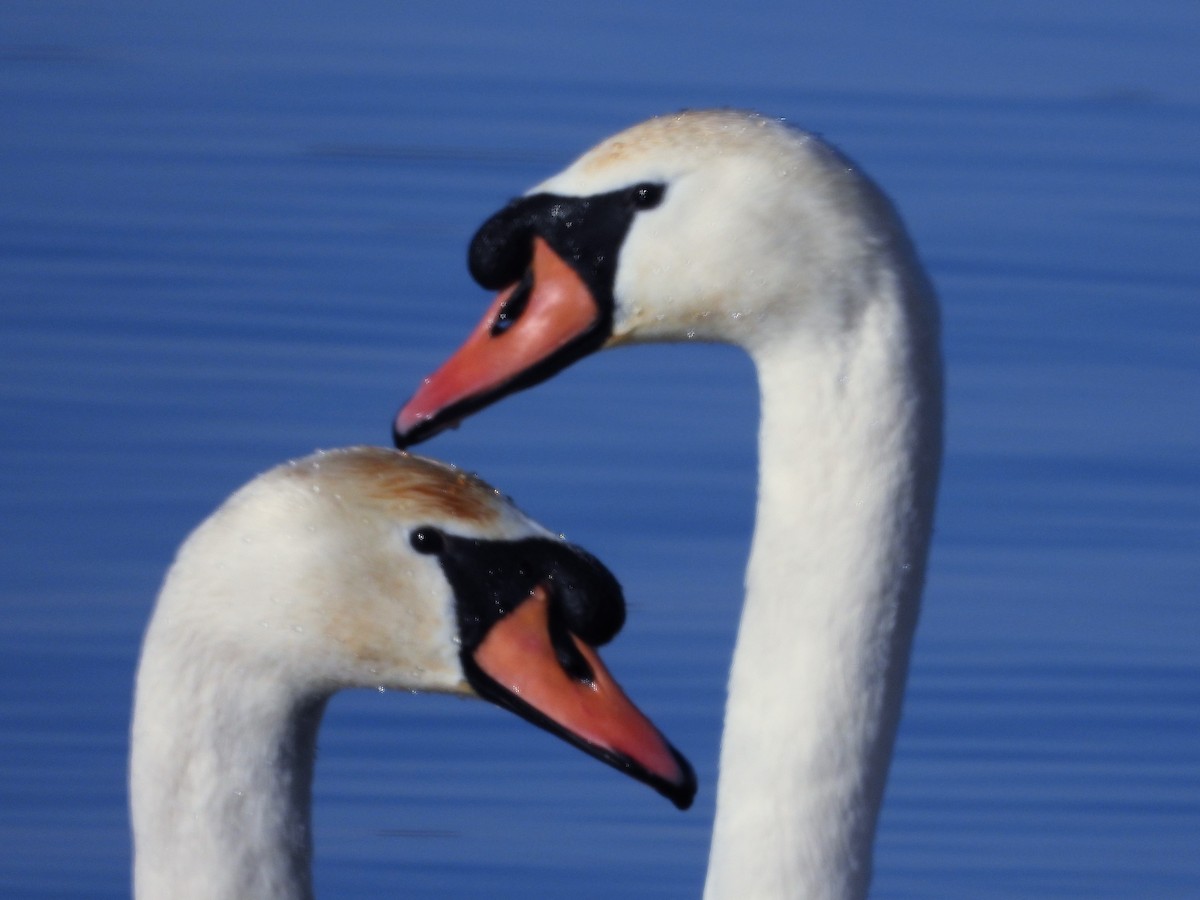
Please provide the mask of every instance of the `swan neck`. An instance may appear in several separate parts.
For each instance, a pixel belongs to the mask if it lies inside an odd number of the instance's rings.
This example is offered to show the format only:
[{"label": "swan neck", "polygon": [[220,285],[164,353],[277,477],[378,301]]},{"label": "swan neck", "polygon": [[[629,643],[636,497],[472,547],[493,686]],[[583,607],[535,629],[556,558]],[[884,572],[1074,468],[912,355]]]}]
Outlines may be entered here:
[{"label": "swan neck", "polygon": [[131,806],[135,847],[134,892],[137,900],[215,900],[219,898],[311,898],[311,789],[317,734],[327,696],[302,696],[290,690],[287,672],[223,664],[221,648],[200,648],[185,640],[173,640],[167,629],[150,624],[137,681],[131,762]]},{"label": "swan neck", "polygon": [[940,375],[934,333],[919,335],[900,302],[866,306],[854,329],[823,336],[810,331],[754,351],[761,397],[759,494],[744,605],[729,683],[717,808],[705,897],[851,898],[864,897],[870,882],[872,844],[901,703],[924,571],[940,454]]}]

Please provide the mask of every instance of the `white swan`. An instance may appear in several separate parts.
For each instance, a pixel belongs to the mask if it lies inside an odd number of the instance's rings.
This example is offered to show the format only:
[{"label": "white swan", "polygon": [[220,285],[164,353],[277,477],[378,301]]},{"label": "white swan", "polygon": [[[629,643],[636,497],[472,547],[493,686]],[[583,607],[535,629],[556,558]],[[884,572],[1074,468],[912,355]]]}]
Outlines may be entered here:
[{"label": "white swan", "polygon": [[619,585],[597,560],[544,531],[486,485],[445,466],[395,451],[359,448],[320,454],[271,470],[237,492],[186,540],[166,579],[145,637],[137,680],[131,761],[131,807],[135,847],[134,890],[139,900],[311,898],[309,807],[317,729],[327,697],[342,687],[363,686],[469,694],[473,689],[655,788],[685,808],[696,788],[690,767],[622,694],[591,649],[614,635],[624,619]]},{"label": "white swan", "polygon": [[716,814],[705,892],[707,898],[862,897],[869,887],[873,838],[899,713],[927,555],[941,451],[942,388],[936,301],[899,218],[882,192],[846,158],[819,139],[761,116],[734,111],[700,111],[652,119],[609,139],[487,221],[471,243],[471,274],[485,287],[504,290],[462,348],[418,390],[396,419],[397,444],[412,444],[512,390],[535,384],[593,349],[634,342],[694,340],[730,342],[746,349],[756,364],[761,394],[760,467],[757,514],[743,610],[729,683]]}]

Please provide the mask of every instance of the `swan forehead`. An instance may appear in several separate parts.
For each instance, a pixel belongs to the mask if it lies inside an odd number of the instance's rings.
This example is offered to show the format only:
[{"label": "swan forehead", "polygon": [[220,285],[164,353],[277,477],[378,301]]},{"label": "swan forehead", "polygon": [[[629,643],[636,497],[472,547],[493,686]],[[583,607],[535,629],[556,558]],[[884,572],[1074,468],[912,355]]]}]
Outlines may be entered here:
[{"label": "swan forehead", "polygon": [[507,497],[477,476],[447,464],[401,451],[371,447],[357,447],[323,452],[291,462],[279,470],[281,477],[301,481],[311,493],[330,499],[354,511],[370,510],[391,521],[417,524],[429,522],[453,528],[462,533],[499,536],[545,532],[521,513]]},{"label": "swan forehead", "polygon": [[565,170],[535,188],[531,193],[542,192],[585,194],[605,192],[640,181],[669,181],[707,166],[735,159],[794,157],[799,149],[814,139],[810,135],[787,126],[780,121],[755,113],[736,110],[702,110],[683,112],[652,118],[606,139],[583,155]]},{"label": "swan forehead", "polygon": [[[415,552],[410,544],[412,530],[429,525],[469,537],[506,538],[547,535],[545,530],[521,513],[510,501],[481,479],[443,463],[391,449],[360,447],[320,452],[279,467],[253,483],[245,503],[233,504],[242,531],[270,536],[270,566],[236,566],[248,579],[264,579],[251,593],[275,598],[268,604],[259,603],[254,613],[261,628],[286,645],[304,644],[312,668],[335,673],[344,683],[366,680],[385,686],[465,691],[458,651],[453,592],[435,558]],[[254,553],[259,540],[247,546],[236,545],[233,552]]]},{"label": "swan forehead", "polygon": [[168,641],[203,644],[210,652],[251,665],[283,666],[304,684],[367,684],[463,691],[453,593],[436,559],[413,550],[411,538],[414,529],[429,525],[461,536],[506,540],[549,535],[485,482],[444,464],[388,449],[353,448],[320,453],[275,468],[237,491],[189,537],[181,549],[160,594],[153,626]]}]

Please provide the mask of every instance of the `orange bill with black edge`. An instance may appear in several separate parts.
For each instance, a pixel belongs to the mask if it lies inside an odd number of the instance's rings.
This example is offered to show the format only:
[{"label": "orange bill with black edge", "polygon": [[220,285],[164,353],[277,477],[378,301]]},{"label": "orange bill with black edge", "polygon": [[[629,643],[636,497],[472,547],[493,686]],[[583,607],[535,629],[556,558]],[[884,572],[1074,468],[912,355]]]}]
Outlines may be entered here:
[{"label": "orange bill with black edge", "polygon": [[459,657],[466,680],[481,697],[509,710],[660,792],[682,810],[690,806],[697,788],[691,766],[623,692],[594,650],[618,634],[626,617],[621,586],[603,564],[582,549],[558,540],[540,537],[500,540],[455,535],[432,526],[422,526],[411,533],[410,542],[418,552],[436,556],[454,594],[460,644]]},{"label": "orange bill with black edge", "polygon": [[642,183],[603,194],[575,198],[545,193],[516,199],[485,222],[470,243],[469,266],[472,276],[482,287],[499,292],[481,321],[458,350],[424,382],[396,416],[392,430],[396,447],[407,447],[433,435],[504,396],[544,381],[575,361],[602,347],[611,335],[615,308],[614,283],[622,243],[636,215],[660,204],[666,186],[653,183]]},{"label": "orange bill with black edge", "polygon": [[395,433],[414,440],[437,423],[444,426],[484,405],[496,396],[522,387],[539,368],[588,335],[602,317],[587,284],[540,238],[534,240],[533,260],[526,276],[500,293],[465,343],[433,374],[427,377],[396,417]]},{"label": "orange bill with black edge", "polygon": [[595,650],[573,635],[566,635],[586,663],[589,677],[580,677],[564,668],[551,638],[549,601],[545,589],[537,588],[526,601],[494,625],[470,658],[477,671],[469,674],[473,686],[481,695],[556,734],[586,752],[656,789],[682,810],[690,806],[696,790],[695,774],[688,762],[629,699],[610,674]]}]

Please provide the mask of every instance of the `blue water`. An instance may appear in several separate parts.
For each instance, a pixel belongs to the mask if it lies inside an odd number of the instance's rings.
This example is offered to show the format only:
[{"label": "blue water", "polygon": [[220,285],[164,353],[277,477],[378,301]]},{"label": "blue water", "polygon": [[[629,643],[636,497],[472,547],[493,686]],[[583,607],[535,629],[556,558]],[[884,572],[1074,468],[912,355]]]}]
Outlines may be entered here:
[{"label": "blue water", "polygon": [[[0,8],[0,876],[3,897],[126,897],[129,848],[124,791],[129,696],[141,629],[174,546],[222,497],[257,471],[320,446],[387,442],[393,409],[462,336],[486,300],[465,274],[464,244],[483,217],[608,133],[656,112],[697,105],[750,105],[824,133],[874,173],[902,208],[943,298],[949,385],[948,450],[930,580],[877,854],[876,897],[1191,897],[1200,894],[1200,124],[1200,8],[1191,2],[840,4],[574,3],[525,8],[494,4],[11,2]],[[722,695],[753,511],[755,394],[750,364],[726,347],[645,347],[596,357],[429,445],[427,451],[482,473],[542,521],[599,554],[625,582],[632,617],[610,660],[630,691],[696,763],[703,791],[688,814],[491,707],[439,698],[347,693],[330,706],[317,776],[317,885],[323,896],[697,897],[702,882],[714,793]]]}]

